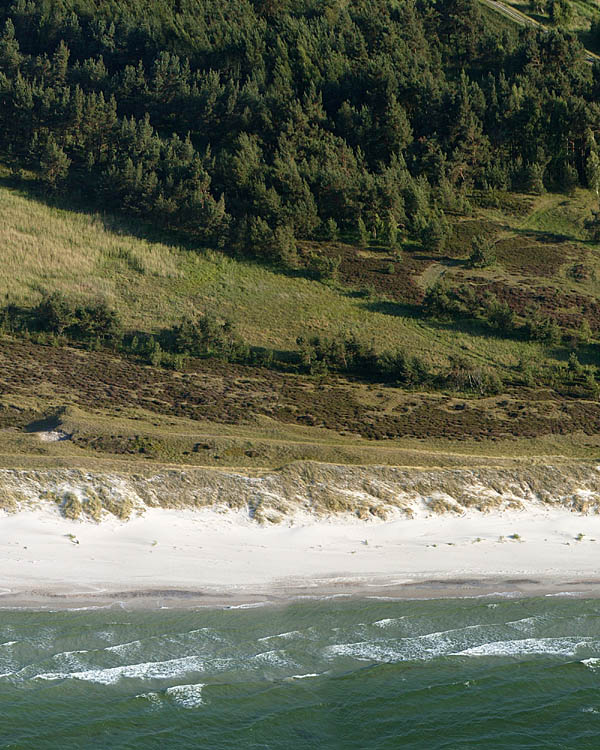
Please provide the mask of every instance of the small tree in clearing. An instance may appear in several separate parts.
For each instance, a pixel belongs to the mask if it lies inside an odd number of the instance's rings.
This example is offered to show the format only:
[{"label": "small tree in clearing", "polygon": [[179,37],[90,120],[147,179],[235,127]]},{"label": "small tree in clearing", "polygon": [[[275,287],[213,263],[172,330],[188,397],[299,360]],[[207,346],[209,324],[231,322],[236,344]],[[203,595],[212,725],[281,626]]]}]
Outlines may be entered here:
[{"label": "small tree in clearing", "polygon": [[496,261],[496,254],[494,248],[494,243],[489,239],[483,235],[478,235],[472,238],[472,247],[469,259],[469,264],[475,268],[481,268],[493,265]]}]

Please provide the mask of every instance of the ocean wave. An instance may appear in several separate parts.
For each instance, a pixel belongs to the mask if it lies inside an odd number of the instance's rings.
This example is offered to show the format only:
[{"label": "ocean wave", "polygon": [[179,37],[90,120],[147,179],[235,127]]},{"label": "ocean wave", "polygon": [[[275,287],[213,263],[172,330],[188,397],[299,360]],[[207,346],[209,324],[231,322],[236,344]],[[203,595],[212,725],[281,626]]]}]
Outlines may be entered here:
[{"label": "ocean wave", "polygon": [[235,605],[226,605],[222,608],[231,610],[242,609],[248,609],[262,607],[271,603],[267,601],[262,601],[260,602],[247,603]]},{"label": "ocean wave", "polygon": [[327,595],[323,594],[303,594],[297,595],[293,597],[294,601],[325,601],[343,598],[350,598],[353,594],[345,593],[338,593],[336,594],[331,594]]},{"label": "ocean wave", "polygon": [[205,683],[194,683],[171,686],[160,692],[153,691],[136,695],[135,697],[141,699],[148,701],[153,709],[157,709],[164,705],[166,699],[179,707],[187,709],[192,709],[204,704],[202,693]]},{"label": "ocean wave", "polygon": [[286,679],[293,680],[298,680],[302,679],[313,678],[321,676],[321,675],[325,673],[308,673],[304,674],[300,674],[292,675],[288,678]]},{"label": "ocean wave", "polygon": [[262,642],[267,641],[272,639],[281,638],[288,639],[297,636],[303,637],[301,631],[295,630],[284,632],[281,633],[265,636],[257,639],[258,642]]},{"label": "ocean wave", "polygon": [[392,662],[416,659],[420,660],[432,658],[440,653],[434,652],[415,639],[405,639],[400,641],[366,641],[350,643],[333,644],[325,648],[322,653],[326,657],[350,657],[361,661]]},{"label": "ocean wave", "polygon": [[397,623],[407,618],[404,617],[404,616],[396,618],[386,618],[376,621],[371,624],[378,627],[383,628],[387,627],[395,623]]},{"label": "ocean wave", "polygon": [[589,645],[594,639],[586,638],[577,640],[570,638],[530,638],[517,640],[499,641],[479,645],[451,654],[455,656],[512,656],[540,654],[570,656],[574,656],[580,646]]},{"label": "ocean wave", "polygon": [[187,657],[155,662],[149,662],[106,668],[100,668],[71,672],[48,672],[35,675],[32,679],[53,680],[74,679],[98,683],[107,685],[114,684],[124,678],[135,679],[160,679],[171,678],[194,672],[201,672],[205,662],[195,655]]},{"label": "ocean wave", "polygon": [[108,609],[118,606],[124,607],[124,602],[116,602],[103,605],[93,605],[77,607],[65,607],[61,609],[52,609],[47,611],[54,613],[69,612],[90,611]]},{"label": "ocean wave", "polygon": [[542,621],[546,619],[544,616],[537,615],[529,617],[522,618],[518,620],[505,622],[505,624],[521,632],[525,632],[530,631],[538,624]]},{"label": "ocean wave", "polygon": [[142,647],[147,647],[152,643],[158,643],[162,648],[166,643],[177,646],[184,645],[190,640],[194,646],[198,646],[198,639],[194,637],[200,635],[205,636],[205,640],[216,641],[222,642],[224,639],[218,632],[212,628],[205,627],[173,634],[157,636],[152,636],[142,639],[138,639],[127,642],[114,644],[103,648],[102,650],[121,655],[131,655],[139,651]]},{"label": "ocean wave", "polygon": [[360,660],[386,662],[429,659],[452,652],[463,644],[467,636],[473,642],[472,631],[495,633],[498,626],[481,624],[443,631],[439,631],[397,639],[371,639],[355,642],[334,644],[325,648],[323,652],[327,656],[349,656]]},{"label": "ocean wave", "polygon": [[202,696],[202,690],[205,684],[199,683],[194,684],[178,685],[170,687],[165,690],[165,695],[172,699],[175,704],[183,708],[189,709],[198,707],[204,703]]},{"label": "ocean wave", "polygon": [[[59,652],[53,655],[52,658],[57,659],[61,657],[69,657],[74,655],[90,653],[92,652],[89,650],[73,650],[69,651]],[[103,648],[98,650],[104,650]]]},{"label": "ocean wave", "polygon": [[[514,656],[532,654],[544,654],[574,656],[580,647],[600,647],[600,643],[596,638],[580,636],[576,638],[558,637],[493,640],[489,637],[499,633],[500,624],[478,624],[455,629],[396,639],[373,639],[329,645],[322,650],[323,655],[328,658],[343,657],[351,657],[359,660],[381,662],[394,662],[412,660],[427,660],[440,656]],[[487,636],[488,641],[481,642]]]},{"label": "ocean wave", "polygon": [[291,660],[287,658],[285,651],[277,650],[269,650],[271,651],[262,652],[249,657],[248,662],[257,662],[261,664],[265,664],[270,666],[283,667],[296,666]]},{"label": "ocean wave", "polygon": [[595,671],[600,670],[600,658],[594,657],[581,660],[581,663],[591,670]]},{"label": "ocean wave", "polygon": [[[54,661],[60,669],[67,669],[71,671],[76,671],[84,669],[86,665],[84,661],[79,657],[85,654],[93,653],[97,650],[74,650],[62,652],[52,655],[52,661]],[[103,649],[99,649],[96,651],[100,651]]]},{"label": "ocean wave", "polygon": [[105,647],[103,650],[110,652],[114,652],[120,654],[126,653],[130,653],[133,648],[137,649],[142,645],[140,640],[136,640],[117,644],[110,646]]},{"label": "ocean wave", "polygon": [[179,634],[184,636],[191,635],[195,635],[201,633],[208,636],[213,640],[223,641],[222,635],[216,629],[209,627],[203,627],[195,629]]},{"label": "ocean wave", "polygon": [[498,592],[482,593],[480,594],[466,595],[456,598],[463,599],[476,599],[499,598],[513,599],[522,598],[526,598],[527,594],[523,592],[517,591],[496,591]]},{"label": "ocean wave", "polygon": [[155,709],[159,708],[162,703],[161,696],[156,692],[149,692],[147,693],[142,693],[135,696],[135,698],[147,700],[151,705]]},{"label": "ocean wave", "polygon": [[547,597],[582,597],[588,591],[563,591],[565,592],[548,593],[543,596]]}]

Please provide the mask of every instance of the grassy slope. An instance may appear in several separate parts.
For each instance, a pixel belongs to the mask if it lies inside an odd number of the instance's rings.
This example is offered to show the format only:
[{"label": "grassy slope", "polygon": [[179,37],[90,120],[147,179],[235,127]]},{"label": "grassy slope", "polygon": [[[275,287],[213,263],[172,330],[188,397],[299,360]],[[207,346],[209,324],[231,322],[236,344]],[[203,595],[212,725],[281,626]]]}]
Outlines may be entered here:
[{"label": "grassy slope", "polygon": [[[555,413],[557,420],[568,419],[559,396],[532,405],[532,394],[515,392],[492,399],[466,398],[458,394],[423,394],[332,378],[324,384],[314,379],[243,370],[214,372],[209,364],[188,375],[125,367],[119,400],[98,395],[111,388],[110,359],[83,352],[55,352],[8,341],[0,344],[5,353],[0,404],[21,414],[0,431],[0,464],[68,462],[83,465],[169,464],[235,466],[256,470],[303,458],[330,461],[424,465],[455,465],[479,460],[498,462],[502,456],[539,454],[594,458],[600,445],[592,429],[545,435],[540,427],[532,438],[508,437],[498,425],[511,425],[513,410],[524,409],[535,420]],[[249,343],[290,350],[299,334],[353,329],[382,348],[401,346],[443,367],[451,354],[461,353],[510,374],[519,359],[565,358],[568,352],[548,350],[544,345],[494,337],[471,323],[456,327],[416,318],[411,307],[401,303],[402,280],[409,271],[415,285],[424,287],[443,272],[457,282],[501,282],[516,290],[551,287],[561,292],[598,296],[595,281],[574,282],[567,271],[576,262],[584,262],[600,274],[599,248],[584,241],[583,222],[594,202],[584,190],[569,199],[561,195],[547,195],[521,202],[528,207],[514,216],[495,209],[480,210],[467,223],[489,227],[507,243],[506,258],[491,269],[470,270],[462,259],[469,245],[458,230],[449,256],[431,256],[418,249],[405,248],[405,260],[393,278],[386,274],[387,251],[375,247],[366,255],[383,261],[370,269],[371,280],[388,284],[390,298],[357,296],[342,284],[329,285],[209,251],[182,249],[171,241],[151,239],[140,227],[119,219],[55,208],[8,187],[0,187],[0,243],[3,260],[0,294],[31,305],[43,290],[57,289],[81,295],[104,295],[119,310],[127,327],[154,331],[193,310],[214,309],[232,318]],[[408,431],[412,415],[434,413],[438,421],[430,429],[376,443],[361,438],[362,425],[404,414]],[[43,444],[22,429],[25,423],[71,403],[61,427],[77,436],[74,442]],[[183,387],[201,392],[213,410],[203,420],[201,411],[192,418],[177,413]],[[226,394],[238,405],[248,391],[258,394],[250,408],[234,418]],[[157,410],[137,386],[146,380],[161,405]],[[470,416],[448,431],[443,421],[455,419],[455,410]],[[322,252],[360,253],[355,248],[323,246]],[[130,446],[136,435],[148,441],[142,454]],[[290,402],[288,413],[270,409],[269,402]],[[294,423],[295,416],[310,413],[313,426]],[[79,367],[83,373],[80,380],[61,377]],[[350,417],[338,417],[335,412],[349,404]],[[99,387],[86,393],[86,378]]]},{"label": "grassy slope", "polygon": [[[179,320],[185,314],[210,309],[231,318],[244,338],[251,344],[279,349],[296,349],[295,338],[307,332],[333,334],[351,329],[380,349],[401,346],[409,352],[424,355],[434,364],[446,364],[449,355],[466,351],[478,361],[497,367],[513,367],[521,357],[540,357],[540,345],[491,337],[466,324],[463,331],[414,317],[400,306],[377,299],[350,295],[348,290],[298,276],[289,276],[251,261],[237,260],[209,250],[189,251],[174,245],[149,240],[131,233],[140,229],[125,221],[50,207],[9,189],[0,187],[0,244],[3,249],[3,273],[0,277],[0,296],[10,295],[11,300],[28,304],[38,301],[42,290],[106,297],[120,312],[127,328],[156,331]],[[522,228],[573,233],[578,226],[554,210],[564,196],[544,196],[529,217],[512,220],[512,231],[503,232],[511,237]],[[424,261],[424,285],[431,282],[430,261]],[[485,217],[506,221],[499,213],[491,211]],[[490,274],[502,277],[502,268],[495,268]],[[378,275],[385,276],[385,261]],[[441,270],[450,272],[443,262]]]}]

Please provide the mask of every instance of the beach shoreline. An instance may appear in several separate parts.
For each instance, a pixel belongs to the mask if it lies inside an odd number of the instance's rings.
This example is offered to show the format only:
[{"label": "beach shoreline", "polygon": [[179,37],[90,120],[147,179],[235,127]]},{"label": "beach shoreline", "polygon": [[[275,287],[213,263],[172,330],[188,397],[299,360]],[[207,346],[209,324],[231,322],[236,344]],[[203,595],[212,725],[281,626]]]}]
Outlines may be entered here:
[{"label": "beach shoreline", "polygon": [[178,589],[110,591],[106,590],[97,593],[76,591],[70,592],[49,589],[42,591],[16,590],[0,597],[0,610],[75,611],[115,608],[129,610],[246,609],[265,606],[278,607],[311,601],[315,604],[333,599],[350,600],[410,601],[416,600],[465,599],[481,599],[490,600],[506,598],[557,597],[593,599],[600,598],[600,580],[527,580],[522,583],[500,579],[480,579],[419,581],[393,586],[382,582],[365,585],[349,580],[342,586],[321,582],[317,590],[313,587],[263,590],[248,589],[183,591]]},{"label": "beach shoreline", "polygon": [[341,597],[402,599],[486,596],[522,596],[545,595],[600,596],[600,575],[597,562],[600,549],[600,517],[575,514],[564,509],[545,509],[538,506],[515,512],[449,514],[366,522],[342,516],[318,520],[309,516],[297,517],[285,524],[260,526],[241,511],[151,509],[128,521],[69,521],[49,506],[0,517],[0,607],[69,608],[112,605],[138,608],[273,605],[311,598]]}]

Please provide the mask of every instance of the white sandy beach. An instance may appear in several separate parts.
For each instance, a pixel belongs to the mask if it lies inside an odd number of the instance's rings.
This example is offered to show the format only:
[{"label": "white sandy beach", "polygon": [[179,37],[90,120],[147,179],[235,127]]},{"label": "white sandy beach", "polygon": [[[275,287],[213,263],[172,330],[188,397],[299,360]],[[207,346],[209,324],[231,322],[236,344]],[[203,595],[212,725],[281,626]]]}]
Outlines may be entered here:
[{"label": "white sandy beach", "polygon": [[118,592],[154,594],[160,597],[173,590],[213,597],[231,597],[243,601],[261,596],[343,592],[408,591],[413,586],[450,593],[483,586],[485,590],[529,590],[534,589],[595,591],[600,558],[600,516],[582,516],[561,509],[532,508],[527,510],[492,514],[432,515],[409,520],[373,521],[296,519],[295,525],[260,526],[238,512],[219,513],[213,510],[179,511],[148,509],[144,515],[123,523],[113,519],[100,522],[64,520],[54,509],[29,511],[0,517],[0,603],[54,595],[89,598],[117,596]]}]

